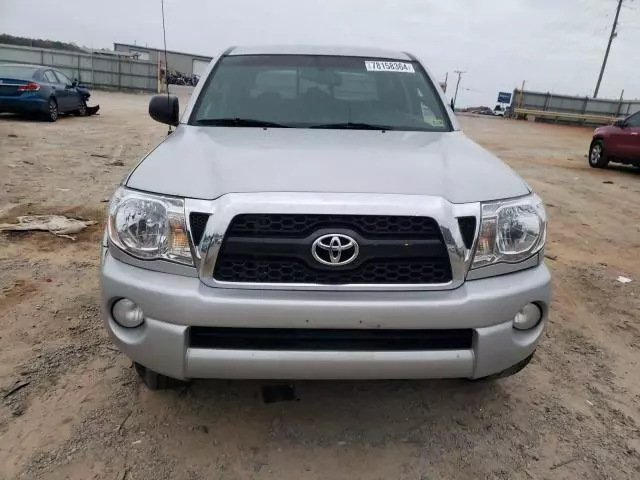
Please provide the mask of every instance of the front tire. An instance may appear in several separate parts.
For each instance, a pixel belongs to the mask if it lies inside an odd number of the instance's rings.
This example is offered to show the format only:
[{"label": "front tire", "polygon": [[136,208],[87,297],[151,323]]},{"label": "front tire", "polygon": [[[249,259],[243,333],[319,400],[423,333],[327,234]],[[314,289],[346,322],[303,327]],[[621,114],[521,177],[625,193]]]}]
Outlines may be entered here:
[{"label": "front tire", "polygon": [[58,118],[59,114],[58,106],[57,102],[54,98],[50,98],[48,104],[46,113],[44,115],[44,120],[51,122],[56,122]]},{"label": "front tire", "polygon": [[134,367],[143,384],[150,390],[163,390],[175,388],[184,383],[184,382],[158,373],[138,363],[134,363]]},{"label": "front tire", "polygon": [[87,115],[87,106],[85,101],[83,100],[82,99],[80,105],[78,109],[74,111],[74,114],[77,116],[83,117]]},{"label": "front tire", "polygon": [[588,156],[589,160],[589,165],[593,168],[605,168],[609,162],[605,153],[603,140],[595,140],[591,145]]}]

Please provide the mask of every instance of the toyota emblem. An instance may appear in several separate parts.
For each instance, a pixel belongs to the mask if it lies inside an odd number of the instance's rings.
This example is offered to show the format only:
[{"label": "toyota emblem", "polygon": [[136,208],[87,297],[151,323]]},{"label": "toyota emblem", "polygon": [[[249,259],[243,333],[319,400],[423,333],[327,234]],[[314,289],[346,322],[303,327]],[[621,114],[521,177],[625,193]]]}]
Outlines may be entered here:
[{"label": "toyota emblem", "polygon": [[313,242],[311,250],[313,256],[315,260],[324,265],[333,266],[344,266],[354,261],[358,257],[359,251],[359,246],[355,239],[347,235],[334,233],[320,236]]}]

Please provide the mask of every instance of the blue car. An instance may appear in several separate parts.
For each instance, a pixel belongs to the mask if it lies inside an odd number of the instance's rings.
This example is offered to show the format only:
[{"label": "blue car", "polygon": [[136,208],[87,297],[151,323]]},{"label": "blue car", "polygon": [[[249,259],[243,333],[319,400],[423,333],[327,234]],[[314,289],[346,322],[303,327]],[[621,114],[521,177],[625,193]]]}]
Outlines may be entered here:
[{"label": "blue car", "polygon": [[11,113],[36,116],[51,122],[55,122],[60,114],[70,113],[82,116],[87,115],[87,106],[86,102],[90,95],[88,90],[79,86],[76,80],[72,80],[60,71],[46,66],[14,64],[0,64],[0,113]]}]

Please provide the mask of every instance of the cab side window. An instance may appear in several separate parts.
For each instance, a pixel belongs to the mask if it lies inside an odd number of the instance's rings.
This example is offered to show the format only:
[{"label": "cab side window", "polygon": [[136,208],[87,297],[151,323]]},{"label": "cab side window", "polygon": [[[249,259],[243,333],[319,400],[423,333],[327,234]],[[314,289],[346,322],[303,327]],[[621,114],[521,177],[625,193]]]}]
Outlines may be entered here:
[{"label": "cab side window", "polygon": [[67,85],[71,85],[72,83],[72,81],[64,74],[59,71],[54,71],[55,74],[58,79],[60,84]]},{"label": "cab side window", "polygon": [[60,83],[54,73],[50,70],[48,70],[44,72],[44,76],[45,80],[49,83],[56,84]]}]

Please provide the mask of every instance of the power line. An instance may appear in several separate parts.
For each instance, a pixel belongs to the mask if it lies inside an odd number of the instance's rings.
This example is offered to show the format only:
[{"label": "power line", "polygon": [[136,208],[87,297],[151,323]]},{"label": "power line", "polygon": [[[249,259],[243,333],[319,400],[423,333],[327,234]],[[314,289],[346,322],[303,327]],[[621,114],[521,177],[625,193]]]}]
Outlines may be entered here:
[{"label": "power line", "polygon": [[593,98],[597,98],[598,93],[606,66],[611,47],[612,41],[617,35],[616,29],[618,22],[620,11],[624,0],[618,0],[618,3],[614,20],[610,36],[608,42],[605,54],[600,72],[594,93]]}]

